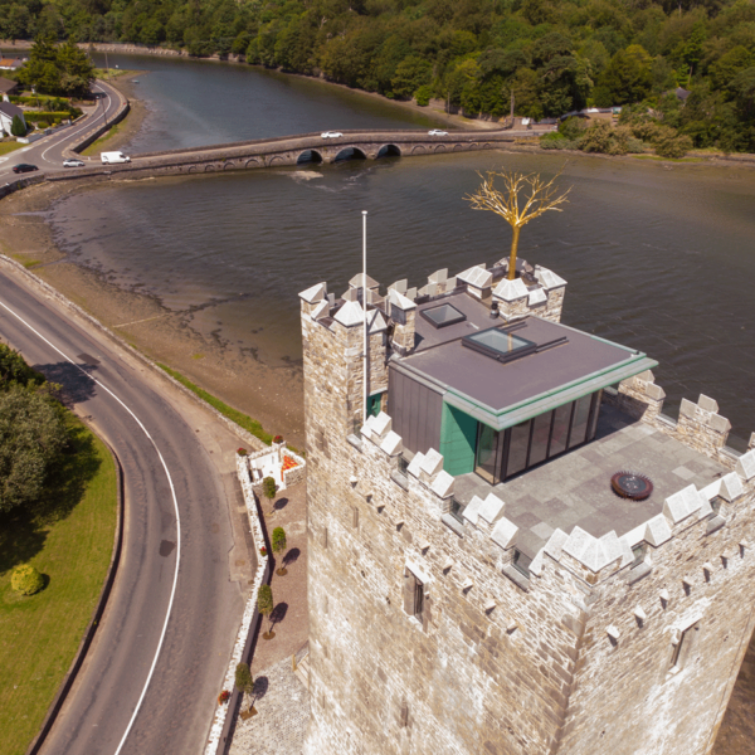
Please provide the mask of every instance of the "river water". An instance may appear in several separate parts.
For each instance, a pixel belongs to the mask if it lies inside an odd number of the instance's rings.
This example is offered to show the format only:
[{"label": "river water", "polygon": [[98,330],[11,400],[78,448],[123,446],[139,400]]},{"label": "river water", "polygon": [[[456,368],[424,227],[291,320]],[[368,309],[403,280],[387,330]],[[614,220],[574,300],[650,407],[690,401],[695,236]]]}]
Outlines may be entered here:
[{"label": "river water", "polygon": [[[646,352],[660,363],[655,376],[668,394],[667,412],[673,414],[682,396],[695,400],[700,392],[715,398],[742,438],[755,429],[755,170],[572,156],[490,152],[484,153],[288,168],[104,186],[72,196],[56,204],[49,214],[57,243],[79,264],[98,270],[119,286],[155,296],[170,310],[192,310],[192,326],[207,336],[250,351],[268,365],[297,364],[301,354],[297,293],[321,280],[339,295],[361,266],[361,210],[368,210],[369,273],[384,285],[405,277],[419,286],[432,271],[446,266],[452,275],[476,263],[492,263],[508,252],[511,231],[496,215],[472,211],[462,197],[480,182],[476,172],[502,167],[551,176],[562,168],[560,185],[573,187],[563,212],[550,212],[523,229],[519,256],[553,269],[568,281],[563,322]],[[137,86],[150,111],[143,131],[128,148],[135,152],[192,146],[314,130],[363,127],[428,128],[415,114],[316,82],[227,65],[110,55],[110,65],[150,69]]]}]

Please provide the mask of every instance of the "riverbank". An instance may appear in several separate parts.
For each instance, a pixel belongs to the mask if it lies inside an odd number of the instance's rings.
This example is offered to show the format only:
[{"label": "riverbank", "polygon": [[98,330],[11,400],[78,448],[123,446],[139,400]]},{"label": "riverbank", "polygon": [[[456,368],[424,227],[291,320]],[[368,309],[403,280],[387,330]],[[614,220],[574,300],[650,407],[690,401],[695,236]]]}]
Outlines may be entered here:
[{"label": "riverbank", "polygon": [[80,153],[84,156],[95,156],[104,150],[122,150],[139,133],[149,112],[145,104],[138,96],[137,87],[133,82],[134,79],[148,75],[148,71],[136,71],[124,76],[106,79],[108,84],[122,93],[129,101],[130,108],[126,117]]},{"label": "riverbank", "polygon": [[107,271],[94,271],[73,262],[56,244],[45,215],[53,205],[75,192],[97,191],[96,185],[74,187],[48,183],[9,196],[0,203],[0,243],[4,254],[18,261],[154,361],[166,364],[230,405],[259,421],[268,432],[282,435],[296,447],[304,447],[301,370],[299,365],[272,366],[264,362],[254,350],[223,340],[218,333],[201,333],[193,324],[196,309],[170,310],[155,297],[145,295],[134,289],[124,290],[112,282]]},{"label": "riverbank", "polygon": [[[391,99],[375,92],[369,92],[327,80],[323,77],[308,76],[304,74],[279,71],[287,76],[316,82],[376,101],[422,115],[448,127],[463,129],[495,130],[501,127],[501,123],[483,118],[470,118],[456,113],[446,113],[442,101],[434,100],[427,106],[418,106],[416,102]],[[197,61],[238,66],[246,66],[266,70],[263,66],[248,64],[244,56],[231,54],[223,59],[216,55],[205,58],[191,58],[186,51],[157,47],[144,47],[132,44],[112,43],[79,43],[79,47],[91,52],[192,59]],[[20,40],[14,41],[0,40],[0,47],[4,50],[28,50],[34,45],[32,41]]]}]

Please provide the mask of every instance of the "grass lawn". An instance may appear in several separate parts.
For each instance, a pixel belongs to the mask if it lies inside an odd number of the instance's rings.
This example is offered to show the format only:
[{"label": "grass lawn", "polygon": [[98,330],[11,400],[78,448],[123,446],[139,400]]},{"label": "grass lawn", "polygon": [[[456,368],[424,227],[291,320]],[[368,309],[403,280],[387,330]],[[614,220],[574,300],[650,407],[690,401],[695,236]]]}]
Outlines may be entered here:
[{"label": "grass lawn", "polygon": [[21,148],[27,146],[19,142],[10,141],[8,142],[0,142],[0,156],[8,154]]},{"label": "grass lawn", "polygon": [[102,136],[82,151],[80,154],[84,156],[95,156],[99,154],[102,149],[110,139],[119,133],[121,125],[125,120],[125,117],[123,120],[113,126]]},{"label": "grass lawn", "polygon": [[268,445],[272,442],[273,435],[265,431],[260,422],[229,406],[219,399],[193,383],[181,374],[158,361],[157,365],[172,377],[213,407],[226,417]]},{"label": "grass lawn", "polygon": [[[104,444],[71,415],[69,421],[73,436],[72,448],[65,456],[48,487],[54,494],[38,503],[33,514],[25,510],[0,514],[0,744],[3,755],[22,755],[37,732],[56,693],[71,664],[100,594],[112,553],[117,509],[116,474],[113,460]],[[47,585],[41,592],[29,597],[20,596],[10,588],[12,568],[21,563],[31,563],[46,577]]]}]

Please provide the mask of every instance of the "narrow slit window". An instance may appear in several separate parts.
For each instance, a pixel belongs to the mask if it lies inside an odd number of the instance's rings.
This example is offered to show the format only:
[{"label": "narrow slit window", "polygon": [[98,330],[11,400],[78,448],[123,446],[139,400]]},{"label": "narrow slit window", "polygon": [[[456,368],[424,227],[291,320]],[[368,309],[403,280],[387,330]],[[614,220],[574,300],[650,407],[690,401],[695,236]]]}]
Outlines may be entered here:
[{"label": "narrow slit window", "polygon": [[413,613],[415,618],[422,622],[424,606],[424,586],[422,582],[415,577],[414,578],[414,590]]}]

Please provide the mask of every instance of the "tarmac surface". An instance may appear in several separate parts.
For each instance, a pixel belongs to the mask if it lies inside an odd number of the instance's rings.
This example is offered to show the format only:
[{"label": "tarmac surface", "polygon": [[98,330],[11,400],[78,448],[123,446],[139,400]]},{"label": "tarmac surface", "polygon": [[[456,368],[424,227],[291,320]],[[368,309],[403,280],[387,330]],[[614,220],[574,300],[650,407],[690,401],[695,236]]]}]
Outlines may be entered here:
[{"label": "tarmac surface", "polygon": [[217,696],[243,610],[244,591],[255,557],[248,549],[238,512],[239,494],[234,483],[233,450],[239,441],[183,396],[172,396],[151,369],[91,327],[93,332],[39,290],[30,290],[20,273],[5,265],[0,270],[0,336],[52,381],[62,384],[67,402],[112,447],[122,466],[125,486],[125,520],[122,558],[103,619],[75,684],[40,752],[91,755],[121,753],[198,753],[203,750]]}]

